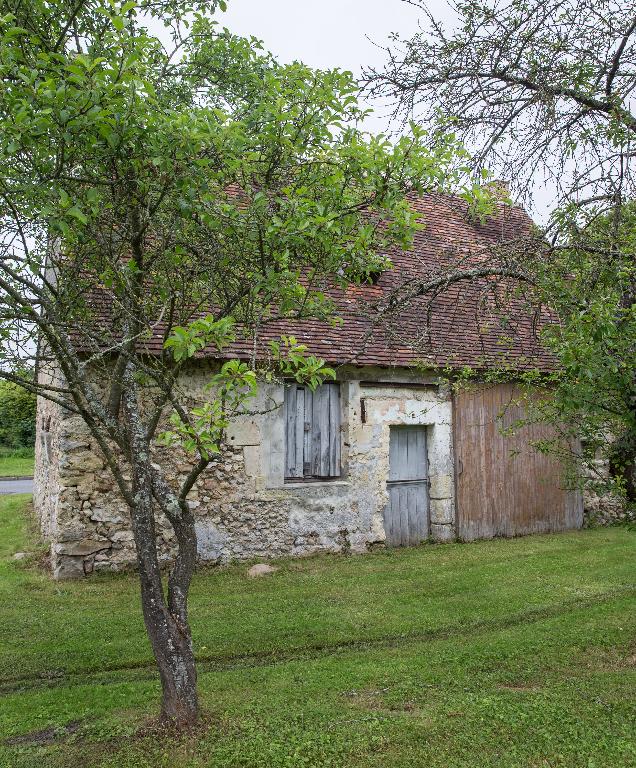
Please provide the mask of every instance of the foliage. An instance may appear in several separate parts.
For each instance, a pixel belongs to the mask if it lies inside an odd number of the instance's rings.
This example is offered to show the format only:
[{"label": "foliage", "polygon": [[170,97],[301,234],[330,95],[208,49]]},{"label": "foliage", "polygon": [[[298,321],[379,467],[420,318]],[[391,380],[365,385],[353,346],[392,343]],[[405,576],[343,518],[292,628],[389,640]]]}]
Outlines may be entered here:
[{"label": "foliage", "polygon": [[336,374],[333,369],[325,365],[324,361],[312,355],[307,354],[308,349],[306,345],[299,344],[293,336],[281,336],[281,343],[274,341],[270,342],[272,358],[284,377],[295,379],[298,383],[306,382],[313,390],[326,379],[336,379]]},{"label": "foliage", "polygon": [[[595,460],[602,458],[610,461],[615,489],[627,494],[628,499],[636,501],[636,476],[632,476],[636,450],[636,386],[634,362],[636,358],[636,258],[636,205],[627,203],[610,214],[593,217],[585,227],[574,229],[568,238],[566,247],[553,249],[550,262],[539,273],[542,298],[557,310],[559,322],[545,329],[544,338],[559,362],[559,370],[553,375],[554,400],[543,405],[552,422],[569,424],[571,436],[583,440],[583,457],[592,468]],[[567,277],[554,281],[555,271]]]},{"label": "foliage", "polygon": [[212,345],[219,351],[226,347],[234,340],[233,323],[231,318],[222,318],[216,322],[211,314],[194,320],[185,328],[177,326],[173,328],[171,334],[164,343],[164,349],[172,349],[172,355],[176,363],[192,357],[197,353]]},{"label": "foliage", "polygon": [[15,448],[23,447],[32,449],[35,441],[36,399],[35,395],[16,384],[5,381],[0,381],[0,446]]},{"label": "foliage", "polygon": [[[14,551],[39,552],[22,513],[25,497],[0,498],[0,603],[3,607],[0,673],[3,683],[3,741],[0,747],[0,764],[20,768],[73,766],[143,768],[159,765],[172,768],[328,766],[335,768],[429,765],[439,768],[509,768],[543,764],[562,768],[631,766],[635,761],[633,738],[633,634],[636,627],[632,581],[636,532],[601,530],[396,550],[347,558],[323,556],[279,561],[280,571],[267,579],[245,580],[245,565],[199,570],[192,587],[193,625],[205,717],[203,726],[180,738],[147,725],[159,693],[138,608],[138,586],[132,573],[103,576],[81,583],[54,584],[31,562],[26,566],[10,559]],[[59,728],[52,744],[7,743],[7,739]],[[64,726],[76,722],[79,732],[66,735]]]},{"label": "foliage", "polygon": [[[139,558],[144,616],[164,685],[163,716],[196,720],[195,675],[186,599],[196,560],[194,517],[186,499],[198,477],[221,453],[225,427],[238,412],[248,413],[260,382],[290,374],[315,386],[331,373],[322,361],[305,355],[300,345],[269,354],[268,366],[258,365],[261,337],[276,338],[275,322],[308,318],[334,320],[329,288],[361,282],[386,261],[392,247],[409,247],[417,224],[406,194],[455,189],[471,201],[477,217],[490,209],[489,196],[464,176],[466,155],[451,131],[431,144],[418,125],[396,140],[366,134],[357,127],[365,113],[356,102],[357,85],[350,72],[314,70],[298,62],[281,66],[255,39],[243,39],[219,28],[213,12],[225,4],[175,0],[78,0],[8,0],[0,18],[0,116],[4,124],[0,150],[0,337],[0,377],[23,384],[83,419],[129,507]],[[181,374],[208,348],[228,361],[196,398],[183,391]],[[179,550],[165,587],[158,559],[153,519],[161,511],[173,526]],[[165,444],[178,444],[193,455],[192,470],[175,485],[167,481]],[[38,348],[39,381],[23,381],[15,367],[29,361]],[[168,44],[152,34],[145,24],[149,16],[164,22]]]},{"label": "foliage", "polygon": [[[636,3],[607,0],[599,4],[590,0],[510,0],[501,4],[485,0],[467,0],[458,4],[459,23],[449,32],[421,2],[428,25],[408,40],[394,40],[385,71],[368,73],[372,89],[395,96],[399,113],[441,120],[441,131],[450,122],[457,134],[475,150],[473,162],[477,169],[487,164],[504,174],[518,194],[532,200],[533,191],[552,185],[558,194],[545,229],[522,242],[503,243],[493,258],[515,275],[515,288],[500,280],[502,295],[524,294],[530,312],[539,306],[550,313],[541,315],[544,341],[554,355],[558,370],[546,377],[544,371],[502,371],[498,373],[552,385],[555,399],[534,405],[534,417],[547,419],[569,439],[583,438],[582,455],[585,476],[597,489],[607,479],[597,473],[597,459],[610,459],[612,474],[608,484],[636,504],[636,244],[634,237],[636,187],[633,172],[633,140],[636,133],[633,93],[636,83]],[[494,266],[493,278],[504,274]]]},{"label": "foliage", "polygon": [[[139,11],[161,14],[156,3],[80,7],[68,25],[53,3],[27,9],[21,4],[4,18],[3,66],[13,85],[4,92],[3,109],[7,119],[3,160],[5,178],[10,185],[4,222],[13,239],[6,246],[19,265],[13,280],[41,279],[47,240],[53,231],[59,238],[59,248],[74,259],[56,265],[62,285],[57,297],[72,324],[86,326],[95,310],[87,301],[97,279],[120,307],[124,291],[143,281],[144,291],[136,311],[137,338],[144,340],[165,305],[177,304],[163,334],[173,362],[179,365],[206,346],[227,347],[239,322],[242,336],[268,321],[275,302],[278,316],[327,315],[332,307],[323,290],[324,276],[356,282],[387,260],[383,252],[393,244],[408,246],[416,223],[405,197],[404,192],[448,188],[458,177],[449,168],[463,153],[450,134],[432,150],[423,149],[424,132],[419,128],[396,142],[359,133],[354,122],[363,115],[355,100],[356,85],[348,72],[314,72],[300,63],[281,67],[258,44],[218,31],[212,18],[196,11],[189,36],[181,40],[182,58],[177,65],[138,21]],[[101,346],[117,347],[117,337],[97,339],[75,327],[99,363]],[[203,303],[221,306],[215,317],[193,317],[192,307]],[[184,9],[167,3],[166,26],[175,25]],[[36,36],[33,20],[44,16],[52,23],[48,34]],[[472,184],[462,192],[474,194],[481,211],[488,211],[488,200]],[[63,34],[72,28],[76,40],[86,36],[91,43],[79,50]],[[124,308],[115,311],[115,332],[123,332]],[[25,232],[35,239],[35,248],[20,241]],[[8,322],[4,332],[12,335],[16,326]]]},{"label": "foliage", "polygon": [[26,447],[10,449],[0,447],[0,477],[32,477],[34,473],[34,452],[33,448]]},{"label": "foliage", "polygon": [[30,447],[10,448],[0,446],[0,458],[16,458],[33,459],[34,455],[34,448]]}]

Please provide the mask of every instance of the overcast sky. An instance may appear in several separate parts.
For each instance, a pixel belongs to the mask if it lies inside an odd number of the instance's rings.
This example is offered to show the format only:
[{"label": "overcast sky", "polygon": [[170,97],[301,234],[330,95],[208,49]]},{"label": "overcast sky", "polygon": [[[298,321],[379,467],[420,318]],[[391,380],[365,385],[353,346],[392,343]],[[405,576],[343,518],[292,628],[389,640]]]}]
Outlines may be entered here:
[{"label": "overcast sky", "polygon": [[[314,67],[342,67],[358,74],[365,64],[382,65],[384,54],[370,40],[384,44],[392,31],[411,36],[417,29],[418,11],[414,6],[400,0],[321,0],[317,2],[309,0],[229,0],[227,12],[218,15],[218,22],[243,35],[254,35],[263,39],[267,47],[283,61],[301,60]],[[448,6],[440,0],[435,0],[430,6],[449,15]]]},{"label": "overcast sky", "polygon": [[[228,10],[217,14],[218,23],[243,36],[256,36],[283,63],[299,60],[313,67],[348,69],[358,76],[365,67],[381,68],[387,55],[381,47],[387,44],[391,33],[397,33],[404,37],[411,37],[418,29],[418,21],[423,21],[421,11],[404,0],[283,0],[228,0]],[[365,129],[380,133],[390,129],[389,114],[390,110],[386,105],[374,104],[375,115],[365,122]],[[452,27],[455,15],[445,0],[427,0],[427,5],[437,18]],[[549,198],[547,191],[537,190],[533,214],[541,220],[545,214]],[[161,34],[153,23],[154,31]]]},{"label": "overcast sky", "polygon": [[[246,36],[253,35],[263,40],[266,47],[282,62],[301,61],[313,67],[347,69],[360,76],[363,68],[371,66],[381,68],[387,56],[381,46],[386,45],[392,32],[411,37],[418,28],[419,13],[417,8],[401,0],[295,0],[229,0],[227,12],[218,14],[219,23],[236,33]],[[364,125],[370,130],[381,131],[388,129],[387,110],[375,105],[376,115]],[[452,22],[452,11],[444,0],[429,0],[429,6],[437,16]]]}]

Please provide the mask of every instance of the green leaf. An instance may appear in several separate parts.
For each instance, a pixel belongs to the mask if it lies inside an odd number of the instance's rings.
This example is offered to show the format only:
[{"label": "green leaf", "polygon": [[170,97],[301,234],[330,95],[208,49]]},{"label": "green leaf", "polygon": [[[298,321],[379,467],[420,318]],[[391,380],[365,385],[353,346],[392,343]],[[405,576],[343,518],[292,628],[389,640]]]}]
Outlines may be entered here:
[{"label": "green leaf", "polygon": [[75,205],[68,209],[66,214],[73,217],[79,221],[83,224],[86,224],[88,220],[84,213],[82,212],[80,208]]}]

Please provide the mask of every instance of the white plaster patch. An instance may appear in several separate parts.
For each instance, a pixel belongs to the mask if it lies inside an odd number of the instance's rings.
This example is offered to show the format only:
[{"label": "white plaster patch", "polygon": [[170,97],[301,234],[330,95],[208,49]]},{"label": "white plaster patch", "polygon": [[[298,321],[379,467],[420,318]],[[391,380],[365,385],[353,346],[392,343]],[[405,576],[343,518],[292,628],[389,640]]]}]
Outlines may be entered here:
[{"label": "white plaster patch", "polygon": [[248,446],[255,446],[259,444],[261,440],[261,436],[259,426],[255,418],[238,417],[229,424],[226,430],[226,441],[235,447]]},{"label": "white plaster patch", "polygon": [[450,525],[454,522],[453,515],[453,507],[451,498],[441,499],[432,499],[430,501],[430,517],[432,526],[438,524]]},{"label": "white plaster patch", "polygon": [[195,524],[195,530],[197,538],[197,552],[199,557],[203,560],[218,560],[222,558],[224,553],[224,546],[227,540],[227,535],[219,531],[217,527],[207,520],[198,520]]}]

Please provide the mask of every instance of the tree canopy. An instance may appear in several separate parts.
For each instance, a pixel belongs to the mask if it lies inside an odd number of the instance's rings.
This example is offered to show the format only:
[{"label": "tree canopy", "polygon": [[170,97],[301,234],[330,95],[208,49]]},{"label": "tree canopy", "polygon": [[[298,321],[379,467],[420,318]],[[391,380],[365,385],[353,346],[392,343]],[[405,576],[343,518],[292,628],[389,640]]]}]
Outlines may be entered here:
[{"label": "tree canopy", "polygon": [[634,175],[630,162],[636,130],[634,91],[636,79],[636,2],[611,0],[464,0],[453,5],[458,22],[442,23],[424,0],[412,0],[422,13],[421,31],[409,38],[394,38],[387,49],[388,59],[385,69],[366,73],[371,91],[392,100],[397,114],[426,123],[443,118],[441,130],[447,130],[447,119],[471,147],[474,166],[494,169],[510,182],[515,193],[528,197],[547,182],[555,187],[559,207],[610,204],[617,199],[634,198]]},{"label": "tree canopy", "polygon": [[[369,91],[393,100],[396,117],[414,119],[431,126],[431,137],[452,129],[472,151],[473,169],[490,169],[506,178],[515,196],[531,204],[536,192],[550,187],[557,193],[543,227],[524,242],[503,246],[496,255],[502,269],[491,273],[494,278],[510,271],[524,288],[529,307],[546,306],[555,320],[542,334],[559,364],[552,378],[554,397],[543,403],[543,415],[574,438],[585,438],[582,457],[588,470],[596,467],[598,458],[610,459],[615,482],[636,503],[636,253],[633,235],[635,194],[633,164],[636,129],[636,3],[611,0],[463,0],[454,5],[458,23],[443,25],[424,0],[412,0],[422,13],[421,30],[408,39],[393,38],[387,49],[387,64],[383,70],[366,72]],[[452,274],[458,275],[463,268],[459,263]]]},{"label": "tree canopy", "polygon": [[[325,281],[359,282],[385,262],[388,248],[410,244],[416,221],[404,194],[459,186],[459,167],[464,154],[451,134],[427,143],[419,127],[395,142],[360,132],[357,85],[349,72],[313,70],[300,63],[281,65],[255,39],[245,40],[219,27],[213,15],[216,3],[185,3],[174,0],[81,0],[71,5],[61,0],[9,0],[0,19],[0,112],[4,127],[0,147],[0,332],[3,342],[0,376],[56,403],[84,421],[130,510],[138,560],[144,617],[163,684],[162,716],[186,725],[197,717],[196,673],[186,603],[196,557],[194,518],[186,497],[198,477],[222,450],[224,430],[232,416],[248,408],[261,380],[286,375],[314,386],[333,373],[291,338],[271,347],[269,355],[238,359],[228,351],[233,338],[251,339],[256,350],[260,331],[275,318],[332,317],[333,311],[324,291]],[[194,404],[179,379],[191,359],[208,345],[231,359],[209,376],[209,396]],[[165,515],[174,529],[179,551],[163,589],[154,530],[156,514]],[[192,454],[192,470],[175,486],[168,483],[160,449],[168,442]],[[485,210],[489,198],[470,182],[458,188]],[[161,19],[167,29],[166,43],[148,31],[147,18]],[[36,380],[22,378],[19,367],[36,358]]]},{"label": "tree canopy", "polygon": [[32,448],[35,442],[36,422],[36,399],[32,392],[27,391],[23,388],[11,382],[0,381],[0,447],[13,448]]}]

